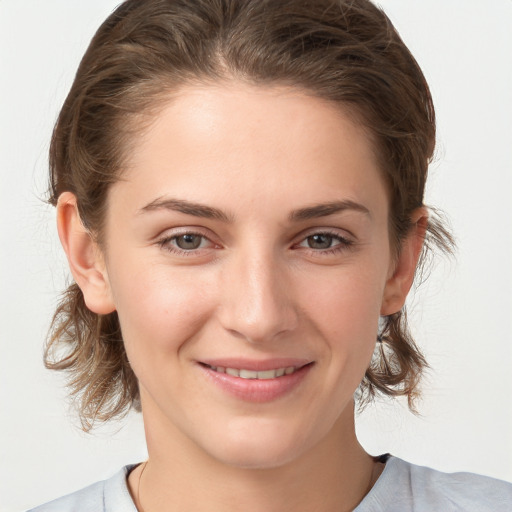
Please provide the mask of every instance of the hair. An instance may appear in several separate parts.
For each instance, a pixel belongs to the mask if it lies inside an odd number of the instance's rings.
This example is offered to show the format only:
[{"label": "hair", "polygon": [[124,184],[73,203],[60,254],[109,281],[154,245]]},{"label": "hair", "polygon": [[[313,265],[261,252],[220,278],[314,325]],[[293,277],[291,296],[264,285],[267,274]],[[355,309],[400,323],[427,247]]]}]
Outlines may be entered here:
[{"label": "hair", "polygon": [[[100,244],[109,188],[119,177],[128,156],[129,144],[172,93],[189,84],[235,81],[264,86],[283,85],[299,88],[317,97],[333,102],[355,116],[370,135],[390,194],[389,230],[392,248],[398,254],[402,241],[411,229],[411,213],[422,205],[427,171],[435,147],[435,117],[431,94],[422,72],[385,13],[367,0],[126,0],[109,16],[94,36],[80,64],[72,86],[55,125],[50,148],[50,202],[56,206],[59,195],[67,190],[75,194],[81,221]],[[71,284],[60,300],[52,322],[45,351],[46,367],[68,372],[70,393],[77,401],[83,428],[88,431],[96,420],[105,421],[134,408],[140,410],[138,383],[125,353],[117,312],[100,316],[88,310],[78,284]],[[413,411],[420,376],[428,364],[410,335],[404,310],[384,318],[375,354],[360,386],[360,403],[369,402],[376,393],[392,396],[406,396]],[[421,265],[433,245],[450,252],[453,239],[436,215],[429,217]]]}]

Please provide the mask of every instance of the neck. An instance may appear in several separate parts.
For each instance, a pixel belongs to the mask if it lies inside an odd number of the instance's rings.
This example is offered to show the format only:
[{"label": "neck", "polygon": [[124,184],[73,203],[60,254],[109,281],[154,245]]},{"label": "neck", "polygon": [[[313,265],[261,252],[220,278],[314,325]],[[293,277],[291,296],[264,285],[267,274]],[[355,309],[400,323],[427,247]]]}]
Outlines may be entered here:
[{"label": "neck", "polygon": [[[228,512],[242,510],[249,512],[265,510],[304,512],[313,510],[336,511],[353,510],[371,488],[381,470],[359,444],[355,435],[353,407],[349,406],[328,434],[315,446],[294,460],[278,467],[259,469],[250,469],[230,466],[209,456],[176,430],[172,432],[157,422],[145,422],[149,459],[139,484],[141,465],[132,472],[129,478],[129,486],[137,506],[145,512],[160,512],[177,510],[216,511]],[[136,495],[140,488],[140,496]]]}]

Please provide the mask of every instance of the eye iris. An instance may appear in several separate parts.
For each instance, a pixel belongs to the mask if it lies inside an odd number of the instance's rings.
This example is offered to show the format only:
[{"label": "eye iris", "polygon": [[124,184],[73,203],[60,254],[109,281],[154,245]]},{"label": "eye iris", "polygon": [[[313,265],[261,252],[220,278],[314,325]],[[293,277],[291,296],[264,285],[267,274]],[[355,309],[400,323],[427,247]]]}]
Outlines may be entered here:
[{"label": "eye iris", "polygon": [[319,249],[326,249],[332,247],[333,237],[326,234],[315,234],[307,238],[308,244],[310,248]]},{"label": "eye iris", "polygon": [[197,249],[201,245],[202,237],[198,235],[192,234],[186,234],[176,237],[176,244],[180,249],[187,250]]}]

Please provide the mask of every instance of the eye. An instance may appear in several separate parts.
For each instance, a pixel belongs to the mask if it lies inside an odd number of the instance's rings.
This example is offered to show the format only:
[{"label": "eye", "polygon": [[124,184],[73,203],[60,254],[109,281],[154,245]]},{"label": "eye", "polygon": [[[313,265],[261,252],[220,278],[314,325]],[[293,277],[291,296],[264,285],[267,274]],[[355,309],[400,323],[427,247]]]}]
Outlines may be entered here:
[{"label": "eye", "polygon": [[195,254],[198,252],[202,252],[202,249],[207,249],[214,248],[215,244],[203,234],[194,232],[183,232],[178,234],[170,235],[164,237],[157,242],[159,246],[168,251],[180,255],[190,255]]},{"label": "eye", "polygon": [[299,242],[296,247],[312,251],[317,254],[333,254],[347,249],[354,245],[353,241],[337,233],[329,232],[316,232],[309,235]]},{"label": "eye", "polygon": [[184,250],[192,250],[200,248],[203,243],[204,243],[205,239],[202,235],[195,234],[191,233],[181,235],[177,236],[172,239],[178,248]]},{"label": "eye", "polygon": [[334,242],[338,242],[332,235],[323,233],[319,233],[307,237],[305,240],[309,248],[316,249],[327,249],[331,248]]}]

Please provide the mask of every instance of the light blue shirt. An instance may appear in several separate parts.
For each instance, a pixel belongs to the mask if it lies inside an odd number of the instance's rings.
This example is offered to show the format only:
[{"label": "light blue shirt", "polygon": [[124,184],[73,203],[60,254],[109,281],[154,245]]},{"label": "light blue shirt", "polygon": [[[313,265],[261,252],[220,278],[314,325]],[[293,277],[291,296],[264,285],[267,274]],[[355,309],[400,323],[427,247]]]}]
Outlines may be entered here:
[{"label": "light blue shirt", "polygon": [[[512,512],[512,484],[491,478],[468,473],[444,473],[428,468],[414,465],[395,457],[390,457],[387,461],[383,472],[369,493],[356,508],[353,512]],[[138,512],[127,488],[127,476],[134,465],[124,468],[108,480],[98,482],[81,490],[34,509],[28,512]]]}]

